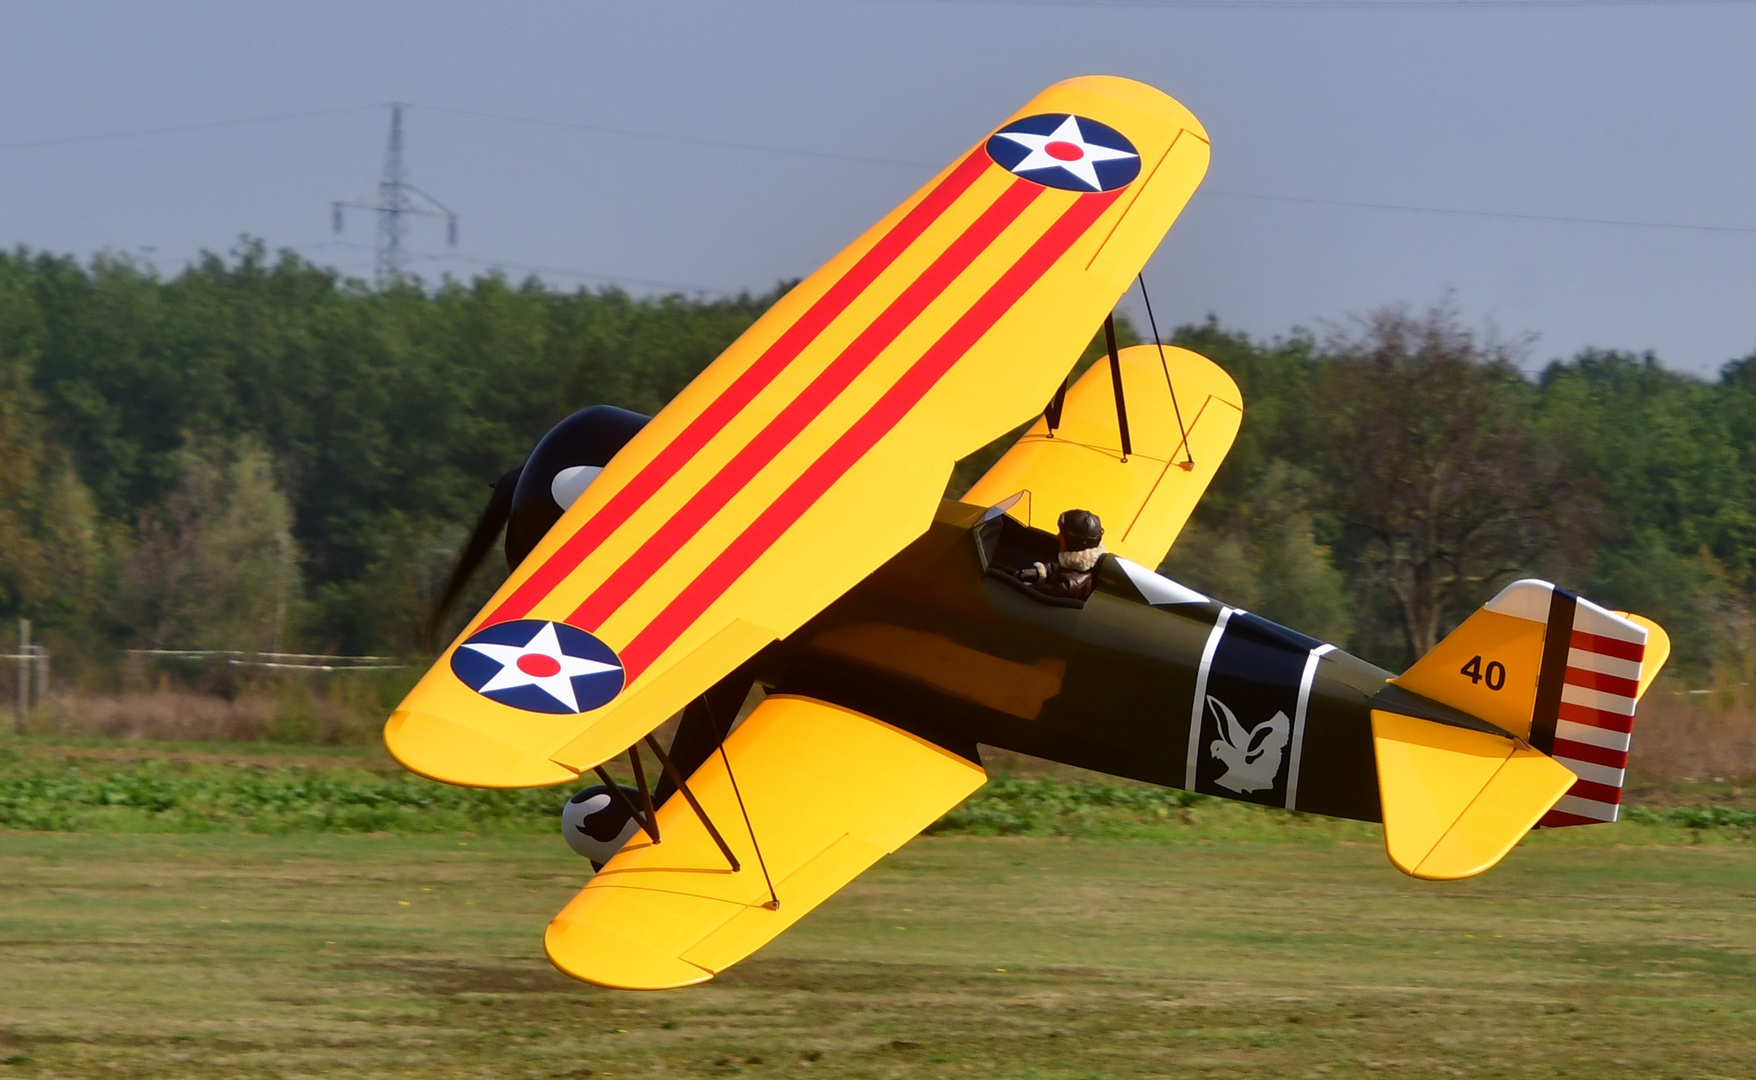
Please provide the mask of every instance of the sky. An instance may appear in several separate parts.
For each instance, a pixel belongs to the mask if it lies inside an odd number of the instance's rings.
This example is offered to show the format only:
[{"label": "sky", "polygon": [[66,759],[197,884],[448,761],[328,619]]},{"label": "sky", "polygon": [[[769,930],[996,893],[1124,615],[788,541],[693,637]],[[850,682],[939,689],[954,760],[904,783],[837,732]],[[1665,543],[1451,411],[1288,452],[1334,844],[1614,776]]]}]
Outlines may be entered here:
[{"label": "sky", "polygon": [[1756,0],[802,0],[482,3],[302,0],[299,4],[157,0],[151,4],[0,1],[0,243],[87,257],[104,250],[148,260],[170,275],[204,251],[231,252],[244,234],[365,278],[373,271],[374,216],[356,209],[332,232],[332,200],[372,194],[382,169],[391,102],[403,102],[408,180],[460,215],[459,245],[448,249],[442,221],[418,220],[409,231],[410,267],[429,281],[501,269],[516,280],[534,271],[554,285],[713,295],[765,289],[812,271],[1048,83],[1079,74],[1110,73],[1147,81],[1180,100],[1200,118],[1214,142],[1211,171],[1145,273],[1161,328],[1209,317],[1261,340],[1327,330],[1389,303],[1421,309],[1450,297],[1468,325],[1522,341],[1530,368],[1590,347],[1653,352],[1670,368],[1707,375],[1756,349]]}]

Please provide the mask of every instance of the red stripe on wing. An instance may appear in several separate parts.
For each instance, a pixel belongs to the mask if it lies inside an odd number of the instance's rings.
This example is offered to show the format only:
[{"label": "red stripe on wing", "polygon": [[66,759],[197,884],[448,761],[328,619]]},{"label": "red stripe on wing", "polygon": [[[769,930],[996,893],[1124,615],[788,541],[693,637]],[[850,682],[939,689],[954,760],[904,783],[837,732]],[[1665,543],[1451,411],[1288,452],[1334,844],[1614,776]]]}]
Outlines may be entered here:
[{"label": "red stripe on wing", "polygon": [[883,397],[811,466],[620,652],[631,682],[657,658],[841,477],[904,417],[939,380],[1077,240],[1114,201],[1119,192],[1081,197],[916,363]]},{"label": "red stripe on wing", "polygon": [[970,154],[871,248],[714,401],[697,416],[634,477],[615,494],[483,621],[484,625],[522,618],[721,430],[727,423],[783,370],[991,166],[986,153],[979,150]]},{"label": "red stripe on wing", "polygon": [[610,616],[840,395],[862,372],[1009,227],[1046,188],[1021,179],[1015,181],[917,278],[907,286],[820,374],[644,543],[594,590],[569,617],[568,623],[594,631]]}]

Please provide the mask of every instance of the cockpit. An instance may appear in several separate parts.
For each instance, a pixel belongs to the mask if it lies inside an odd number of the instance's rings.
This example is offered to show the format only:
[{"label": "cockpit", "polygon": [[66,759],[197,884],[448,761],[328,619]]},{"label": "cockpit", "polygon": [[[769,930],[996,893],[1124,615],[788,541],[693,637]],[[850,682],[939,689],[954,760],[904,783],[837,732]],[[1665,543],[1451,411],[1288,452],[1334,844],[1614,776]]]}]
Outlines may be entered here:
[{"label": "cockpit", "polygon": [[[1017,579],[1017,571],[1038,562],[1054,562],[1060,549],[1057,534],[1028,526],[1005,513],[1006,503],[989,509],[972,529],[984,573],[991,580],[1001,582],[1038,603],[1050,607],[1083,609],[1090,600],[1074,600],[1044,595]],[[1095,571],[1096,583],[1093,595],[1108,594],[1138,603],[1162,606],[1214,603],[1209,597],[1117,555],[1107,552],[1098,562]]]}]

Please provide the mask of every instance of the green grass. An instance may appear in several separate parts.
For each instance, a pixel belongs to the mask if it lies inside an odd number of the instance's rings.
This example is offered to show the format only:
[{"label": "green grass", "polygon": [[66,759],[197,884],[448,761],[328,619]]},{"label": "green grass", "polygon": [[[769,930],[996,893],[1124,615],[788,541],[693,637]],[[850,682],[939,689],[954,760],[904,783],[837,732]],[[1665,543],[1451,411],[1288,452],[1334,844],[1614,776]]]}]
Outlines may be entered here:
[{"label": "green grass", "polygon": [[373,749],[20,740],[0,750],[0,1077],[16,1076],[701,1076],[734,1075],[1095,1077],[1116,1076],[1746,1076],[1756,1053],[1755,813],[1740,786],[1656,789],[1618,825],[1536,833],[1485,877],[1441,886],[1401,877],[1384,861],[1379,828],[1078,776],[1001,777],[763,951],[704,987],[663,994],[614,993],[569,982],[541,959],[541,927],[582,884],[587,869],[555,837],[561,789],[482,793],[406,775]]},{"label": "green grass", "polygon": [[[0,828],[37,831],[168,832],[479,834],[551,834],[557,829],[559,807],[573,787],[514,791],[486,791],[441,785],[406,773],[381,755],[363,752],[308,755],[283,748],[273,755],[258,748],[37,744],[0,748]],[[999,776],[927,830],[934,835],[1041,836],[1108,839],[1374,842],[1377,826],[1277,811],[1168,789],[1084,779]],[[1708,840],[1738,842],[1756,837],[1756,807],[1709,802],[1705,793],[1699,802],[1632,809],[1619,827],[1560,830],[1541,839],[1556,843],[1675,843]]]},{"label": "green grass", "polygon": [[0,1076],[340,1077],[761,1076],[1241,1077],[1462,1076],[1629,1078],[1747,1076],[1756,1051],[1755,845],[1635,848],[1526,845],[1484,878],[1441,885],[1401,877],[1373,843],[1185,843],[929,836],[906,846],[753,958],[700,988],[655,994],[614,993],[565,980],[541,958],[541,927],[582,883],[584,865],[548,836],[136,835],[5,832],[0,846]]}]

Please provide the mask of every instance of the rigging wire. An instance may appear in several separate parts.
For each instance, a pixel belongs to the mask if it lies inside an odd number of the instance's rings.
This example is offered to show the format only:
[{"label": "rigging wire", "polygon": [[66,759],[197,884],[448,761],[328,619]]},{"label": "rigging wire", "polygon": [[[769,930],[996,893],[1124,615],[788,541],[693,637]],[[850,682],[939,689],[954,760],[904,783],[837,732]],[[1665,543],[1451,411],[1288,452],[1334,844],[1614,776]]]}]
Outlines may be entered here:
[{"label": "rigging wire", "polygon": [[780,903],[758,842],[731,764],[722,739],[718,749],[724,764],[748,832],[771,899],[769,903],[763,906],[775,911],[780,910]]},{"label": "rigging wire", "polygon": [[1169,371],[1163,343],[1157,327],[1142,271],[1137,278],[1148,318],[1150,330],[1159,355],[1179,428],[1180,436],[1186,460],[1179,466],[1188,471],[1192,471],[1195,463],[1173,383]]},{"label": "rigging wire", "polygon": [[[780,909],[780,903],[738,784],[725,745],[736,717],[735,711],[725,725],[720,735],[718,748],[749,836],[770,897],[769,904],[762,905],[775,912]],[[716,729],[720,726],[718,717],[713,715],[713,702],[709,697],[706,702],[710,717]]]}]

